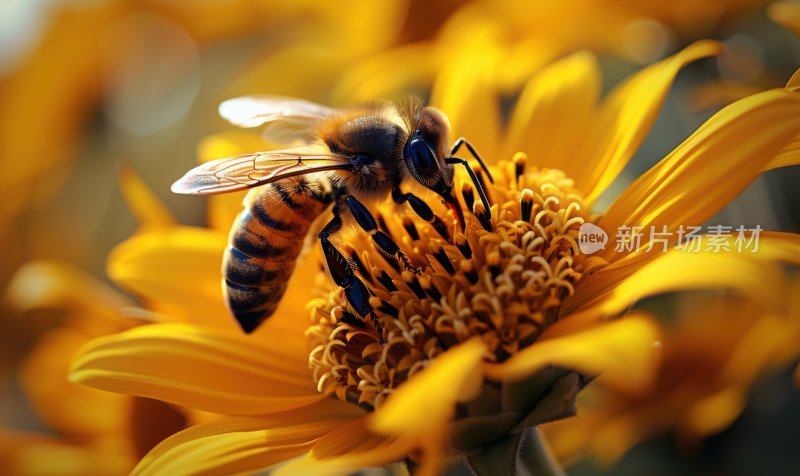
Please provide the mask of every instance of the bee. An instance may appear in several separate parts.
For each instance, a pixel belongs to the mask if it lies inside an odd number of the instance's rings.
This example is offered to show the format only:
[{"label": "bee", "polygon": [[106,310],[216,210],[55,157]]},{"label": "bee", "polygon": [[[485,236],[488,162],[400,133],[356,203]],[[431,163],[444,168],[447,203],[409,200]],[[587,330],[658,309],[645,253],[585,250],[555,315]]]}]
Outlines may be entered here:
[{"label": "bee", "polygon": [[343,227],[343,215],[349,214],[370,237],[381,252],[413,271],[410,261],[390,236],[380,229],[369,208],[390,198],[399,206],[407,205],[420,217],[446,233],[446,227],[426,203],[415,194],[401,191],[401,183],[409,180],[438,194],[464,229],[464,216],[453,189],[454,165],[463,165],[468,172],[487,213],[490,208],[484,189],[468,161],[454,156],[463,144],[478,161],[490,180],[490,173],[472,145],[462,138],[449,147],[449,122],[444,113],[413,98],[399,104],[379,101],[339,108],[331,108],[300,99],[275,96],[247,96],[224,101],[219,108],[220,115],[235,125],[243,127],[264,127],[264,137],[273,142],[285,145],[301,143],[301,147],[247,154],[211,161],[194,168],[173,184],[171,190],[176,193],[206,195],[250,189],[244,200],[244,208],[232,226],[228,247],[223,259],[223,291],[228,308],[244,331],[250,333],[274,312],[284,292],[313,222],[330,208],[332,216],[318,234],[328,270],[334,282],[343,289],[350,306],[364,318],[372,311],[367,287],[355,274],[350,263],[331,241],[331,237]]}]

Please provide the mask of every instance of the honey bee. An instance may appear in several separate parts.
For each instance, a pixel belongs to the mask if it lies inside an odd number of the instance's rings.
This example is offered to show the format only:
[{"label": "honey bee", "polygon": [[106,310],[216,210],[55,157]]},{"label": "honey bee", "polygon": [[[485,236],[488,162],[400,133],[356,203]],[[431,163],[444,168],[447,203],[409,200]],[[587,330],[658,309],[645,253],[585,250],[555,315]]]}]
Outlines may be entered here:
[{"label": "honey bee", "polygon": [[364,318],[372,311],[367,287],[354,273],[350,263],[329,239],[342,228],[344,215],[349,213],[361,229],[368,233],[379,250],[408,269],[415,270],[393,239],[379,228],[369,208],[391,198],[398,206],[409,205],[412,211],[439,230],[446,227],[426,203],[415,194],[401,191],[401,183],[408,179],[438,194],[463,228],[464,216],[453,190],[454,165],[464,165],[488,214],[490,206],[480,181],[467,160],[453,156],[463,144],[478,161],[490,180],[491,175],[472,145],[462,138],[449,147],[449,122],[444,113],[413,98],[400,104],[381,101],[335,109],[299,99],[274,96],[247,96],[224,101],[219,108],[220,115],[235,125],[243,127],[265,126],[263,135],[273,142],[288,145],[299,142],[303,147],[240,155],[212,161],[194,168],[172,185],[172,192],[184,194],[217,194],[252,188],[244,200],[244,208],[233,225],[229,237],[229,246],[223,258],[223,290],[228,307],[243,330],[249,334],[274,312],[283,294],[313,222],[330,208],[332,217],[318,234],[328,270],[334,282],[343,289],[350,306]]}]

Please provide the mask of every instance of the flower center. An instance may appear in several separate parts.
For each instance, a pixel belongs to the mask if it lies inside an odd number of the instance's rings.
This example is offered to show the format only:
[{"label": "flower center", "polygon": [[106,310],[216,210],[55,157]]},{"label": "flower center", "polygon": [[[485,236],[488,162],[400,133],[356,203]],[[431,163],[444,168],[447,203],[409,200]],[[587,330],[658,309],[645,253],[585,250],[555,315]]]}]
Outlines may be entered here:
[{"label": "flower center", "polygon": [[334,392],[342,400],[377,406],[397,387],[449,348],[479,335],[488,347],[487,361],[501,362],[533,343],[542,331],[558,319],[559,306],[585,274],[605,264],[601,258],[582,255],[577,244],[578,230],[587,219],[580,194],[560,170],[525,170],[525,155],[517,154],[512,161],[503,161],[493,169],[494,185],[480,177],[492,204],[491,221],[469,182],[459,183],[464,206],[473,213],[465,213],[466,230],[451,237],[448,231],[408,215],[401,220],[378,218],[381,228],[396,240],[420,272],[415,273],[377,251],[361,233],[350,237],[339,247],[351,257],[358,274],[373,294],[370,302],[376,311],[363,320],[348,308],[341,290],[326,282],[322,297],[311,302],[311,325],[307,332],[311,343],[310,364],[320,392]]}]

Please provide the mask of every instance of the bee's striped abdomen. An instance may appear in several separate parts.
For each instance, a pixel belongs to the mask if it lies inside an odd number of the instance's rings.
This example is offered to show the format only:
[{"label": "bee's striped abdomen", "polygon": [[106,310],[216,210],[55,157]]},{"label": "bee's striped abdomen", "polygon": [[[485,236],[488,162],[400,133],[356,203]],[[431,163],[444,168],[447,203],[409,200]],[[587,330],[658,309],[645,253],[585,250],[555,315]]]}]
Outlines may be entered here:
[{"label": "bee's striped abdomen", "polygon": [[245,332],[252,332],[258,325],[275,311],[284,293],[311,224],[327,207],[329,201],[306,178],[298,177],[283,180],[254,189],[246,196],[243,210],[232,227],[229,238],[229,246],[223,261],[223,287],[228,307]]}]

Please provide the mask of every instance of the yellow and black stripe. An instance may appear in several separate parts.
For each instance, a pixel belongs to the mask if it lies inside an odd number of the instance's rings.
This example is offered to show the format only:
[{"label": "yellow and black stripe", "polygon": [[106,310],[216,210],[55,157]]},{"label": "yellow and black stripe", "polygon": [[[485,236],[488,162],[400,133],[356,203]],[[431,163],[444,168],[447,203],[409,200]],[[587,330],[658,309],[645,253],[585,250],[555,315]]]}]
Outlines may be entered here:
[{"label": "yellow and black stripe", "polygon": [[311,224],[326,209],[330,202],[329,196],[305,177],[295,177],[268,184],[252,190],[246,196],[243,210],[232,227],[229,238],[229,246],[223,260],[223,287],[227,305],[244,331],[250,333],[275,311],[284,293]]}]

